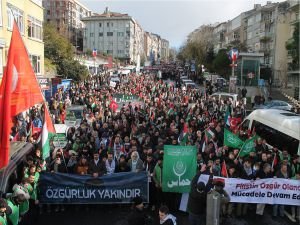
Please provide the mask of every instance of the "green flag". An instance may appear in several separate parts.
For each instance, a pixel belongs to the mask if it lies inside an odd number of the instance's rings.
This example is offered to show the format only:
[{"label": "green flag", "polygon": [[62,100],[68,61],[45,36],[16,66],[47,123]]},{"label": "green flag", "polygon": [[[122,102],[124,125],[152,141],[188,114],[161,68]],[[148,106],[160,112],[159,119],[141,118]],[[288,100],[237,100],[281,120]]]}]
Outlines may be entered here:
[{"label": "green flag", "polygon": [[181,146],[165,145],[164,148],[163,172],[162,183],[162,190],[165,192],[189,193],[190,191],[191,182],[196,173],[197,166],[196,159],[196,154],[197,150],[195,146]]},{"label": "green flag", "polygon": [[241,140],[240,140],[238,136],[232,133],[228,130],[225,127],[224,132],[224,145],[228,146],[229,147],[235,148],[239,148],[245,143]]},{"label": "green flag", "polygon": [[250,152],[254,152],[255,150],[255,140],[259,138],[259,136],[255,135],[255,136],[245,141],[243,145],[239,154],[240,157],[245,157],[243,156],[249,155]]}]

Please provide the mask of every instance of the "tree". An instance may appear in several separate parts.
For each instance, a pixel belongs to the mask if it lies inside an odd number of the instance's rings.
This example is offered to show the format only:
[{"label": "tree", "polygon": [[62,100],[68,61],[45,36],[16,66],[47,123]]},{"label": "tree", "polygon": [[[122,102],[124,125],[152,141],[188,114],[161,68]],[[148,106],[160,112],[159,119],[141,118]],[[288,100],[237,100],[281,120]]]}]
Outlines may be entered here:
[{"label": "tree", "polygon": [[229,64],[231,63],[229,59],[227,54],[227,50],[223,49],[221,49],[216,56],[216,57],[213,62],[213,67],[216,72],[221,75],[226,76],[224,75],[229,75],[230,67],[229,69]]},{"label": "tree", "polygon": [[78,61],[74,60],[74,46],[71,45],[66,38],[58,33],[54,25],[45,23],[44,26],[45,60],[48,64],[56,67],[57,73],[65,78],[67,77],[75,80],[79,80],[84,79],[85,76],[88,75],[88,69],[84,66],[80,65]]},{"label": "tree", "polygon": [[233,48],[238,49],[239,52],[246,52],[248,51],[247,44],[246,46],[245,42],[240,42],[240,40],[235,40],[231,42],[230,43],[227,47],[228,47],[228,50]]},{"label": "tree", "polygon": [[294,24],[294,29],[293,33],[292,40],[287,42],[286,44],[286,48],[289,52],[290,56],[292,57],[292,61],[289,66],[291,68],[289,69],[295,70],[299,69],[299,28],[300,22],[296,22],[298,23]]},{"label": "tree", "polygon": [[65,66],[59,67],[58,68],[58,74],[63,74],[65,78],[67,78],[72,79],[76,81],[80,80],[84,80],[88,75],[88,71],[86,67],[83,65],[81,65],[78,61],[74,60],[65,60],[61,63]]}]

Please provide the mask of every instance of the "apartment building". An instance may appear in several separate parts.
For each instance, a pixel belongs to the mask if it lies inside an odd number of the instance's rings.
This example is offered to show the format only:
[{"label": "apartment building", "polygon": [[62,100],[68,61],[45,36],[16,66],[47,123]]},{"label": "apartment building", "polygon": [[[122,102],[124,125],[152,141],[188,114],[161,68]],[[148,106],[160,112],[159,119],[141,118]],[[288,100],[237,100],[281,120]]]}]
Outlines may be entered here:
[{"label": "apartment building", "polygon": [[161,60],[165,61],[163,62],[168,62],[169,60],[169,41],[165,39],[162,39],[161,50]]},{"label": "apartment building", "polygon": [[212,37],[213,35],[213,45],[214,53],[217,54],[219,50],[225,48],[226,43],[225,38],[226,33],[227,29],[227,22],[225,22],[218,24],[215,28],[214,26]]},{"label": "apartment building", "polygon": [[[287,56],[286,54],[287,60],[287,72],[286,83],[287,85],[292,87],[293,89],[293,95],[296,99],[300,100],[300,74],[299,63],[300,65],[299,61],[297,66],[292,62],[292,58],[291,56],[293,52],[293,51],[297,51],[296,48],[295,50],[291,50],[287,51]],[[300,5],[299,1],[293,0],[289,2],[289,6],[287,10],[286,16],[286,20],[289,25],[288,27],[289,29],[287,33],[288,37],[286,44],[289,44],[289,42],[293,41],[293,35],[296,24],[299,24],[300,20]]]},{"label": "apartment building", "polygon": [[7,57],[8,51],[10,44],[14,18],[17,22],[18,26],[26,47],[28,51],[33,68],[36,74],[36,76],[41,77],[44,75],[44,57],[43,28],[43,13],[42,0],[0,0],[0,13],[1,11],[0,20],[0,80],[2,79],[3,73],[3,67],[5,67],[7,62]]},{"label": "apartment building", "polygon": [[112,12],[107,8],[106,8],[103,14],[96,14],[96,13],[92,16],[81,19],[85,24],[86,27],[84,33],[83,49],[84,51],[96,49],[100,53],[104,53],[110,55],[123,61],[132,62],[136,62],[138,55],[140,55],[140,57],[144,56],[144,32],[141,26],[137,22],[136,20],[127,14]]},{"label": "apartment building", "polygon": [[77,0],[43,0],[43,6],[45,9],[44,18],[47,23],[51,23],[55,25],[58,31],[63,35],[68,38],[68,39],[77,50],[82,51],[83,47],[83,30],[85,26],[81,19],[87,17],[91,17],[91,11]]}]

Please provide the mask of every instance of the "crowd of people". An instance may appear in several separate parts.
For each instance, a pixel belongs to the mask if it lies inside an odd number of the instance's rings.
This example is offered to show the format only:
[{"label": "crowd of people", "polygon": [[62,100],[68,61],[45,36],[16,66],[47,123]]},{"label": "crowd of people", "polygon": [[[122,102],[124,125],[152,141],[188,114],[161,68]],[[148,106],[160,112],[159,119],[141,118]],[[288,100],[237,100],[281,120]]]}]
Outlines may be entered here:
[{"label": "crowd of people", "polygon": [[[38,200],[37,185],[40,171],[45,170],[51,172],[69,173],[97,177],[114,173],[147,171],[149,176],[149,201],[148,208],[154,211],[159,209],[160,224],[176,224],[175,218],[168,212],[178,210],[180,194],[162,192],[162,180],[164,153],[164,145],[195,145],[197,149],[197,162],[199,174],[211,174],[222,177],[221,166],[225,160],[229,178],[241,178],[250,180],[274,177],[300,180],[300,160],[298,155],[290,155],[288,149],[283,149],[280,153],[275,145],[271,150],[264,139],[260,138],[256,141],[255,151],[244,157],[239,156],[240,149],[224,146],[224,131],[227,114],[232,118],[238,118],[242,121],[246,114],[246,102],[241,99],[235,105],[231,99],[221,100],[211,97],[209,92],[213,89],[183,89],[178,86],[179,72],[174,72],[174,81],[164,81],[149,72],[140,75],[132,74],[125,77],[121,76],[121,82],[114,88],[107,85],[106,78],[93,77],[79,83],[75,83],[67,90],[60,89],[52,97],[48,104],[54,123],[63,123],[66,119],[66,109],[72,105],[85,105],[83,119],[79,127],[69,128],[66,136],[68,143],[63,149],[57,149],[52,145],[51,154],[48,159],[42,159],[39,144],[39,130],[42,126],[43,108],[34,107],[25,115],[19,115],[12,130],[12,140],[27,141],[35,144],[36,149],[32,155],[28,156],[24,168],[22,181],[13,188],[13,194],[5,200],[0,200],[0,224],[7,220],[12,225],[18,224],[19,218],[26,217],[26,212],[31,211],[35,214],[39,210],[43,209]],[[205,216],[206,205],[203,193],[208,193],[207,187],[201,183],[192,188],[188,208],[190,225],[199,225]],[[251,204],[234,203],[227,201],[222,208],[222,217],[247,216]],[[118,107],[111,107],[116,94],[139,96],[139,101],[119,103]],[[284,216],[285,205],[273,205],[273,216]],[[139,214],[143,207],[141,199],[134,199],[134,211]],[[250,138],[254,133],[235,131],[244,140]],[[256,210],[256,215],[263,215],[265,205],[257,203]],[[300,207],[291,207],[291,213],[293,217],[300,216]],[[64,205],[56,205],[54,211],[65,210]],[[181,135],[184,129],[187,134],[187,140],[183,141]],[[208,138],[204,133],[208,129],[212,132],[212,136]],[[127,220],[136,221],[136,214]],[[242,98],[248,93],[243,89]],[[49,205],[46,210],[51,210]],[[137,224],[130,221],[131,225]]]}]

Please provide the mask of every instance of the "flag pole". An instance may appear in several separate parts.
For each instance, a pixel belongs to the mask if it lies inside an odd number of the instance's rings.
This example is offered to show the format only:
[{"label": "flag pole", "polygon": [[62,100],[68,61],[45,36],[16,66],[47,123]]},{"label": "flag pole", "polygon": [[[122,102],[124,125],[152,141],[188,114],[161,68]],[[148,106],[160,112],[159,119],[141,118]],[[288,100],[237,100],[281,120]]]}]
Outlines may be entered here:
[{"label": "flag pole", "polygon": [[274,169],[274,165],[277,154],[276,152],[273,160],[272,163],[272,169]]}]

